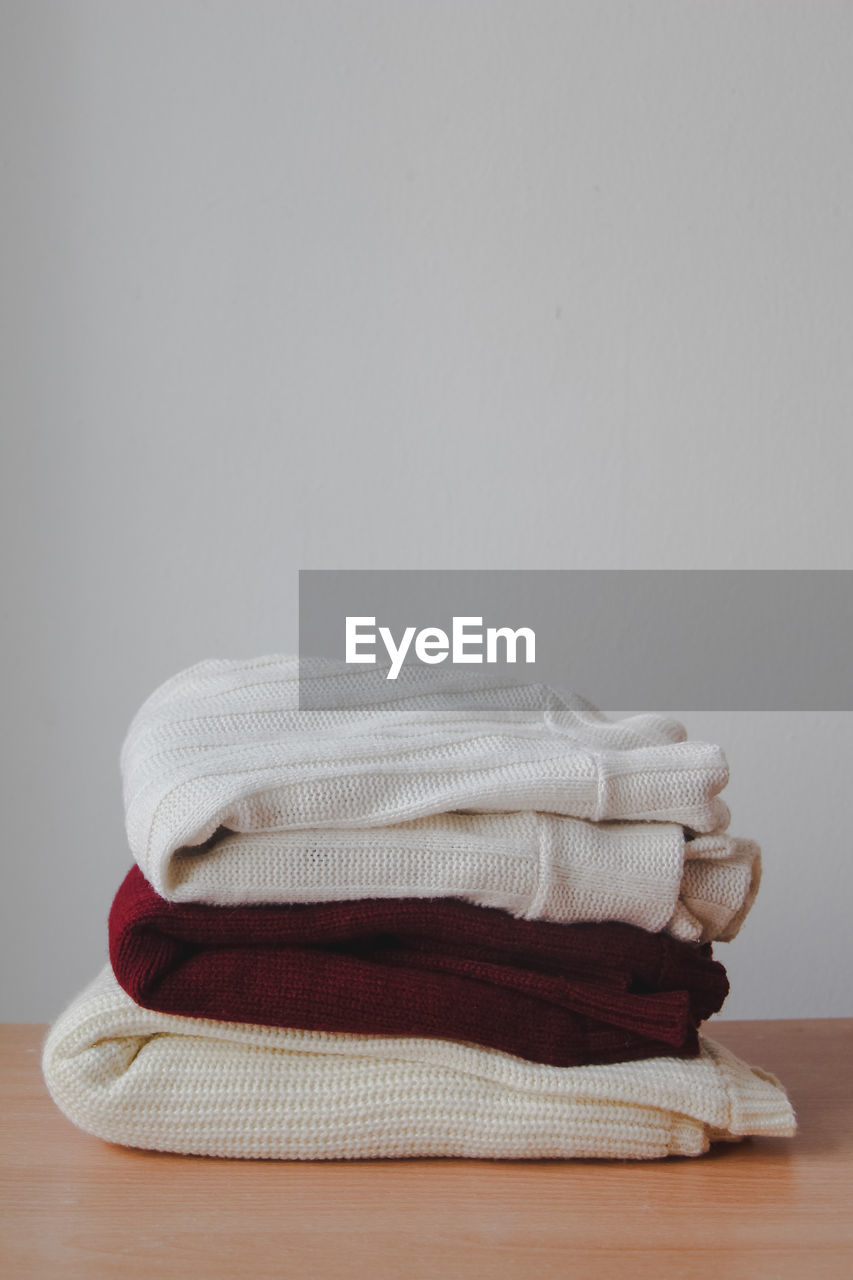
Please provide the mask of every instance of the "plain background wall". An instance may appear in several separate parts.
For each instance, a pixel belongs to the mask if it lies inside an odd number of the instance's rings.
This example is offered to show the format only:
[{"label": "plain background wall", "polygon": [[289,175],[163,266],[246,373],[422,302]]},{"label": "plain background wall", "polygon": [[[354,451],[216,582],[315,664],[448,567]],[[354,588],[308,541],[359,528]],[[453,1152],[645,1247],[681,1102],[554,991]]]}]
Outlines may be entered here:
[{"label": "plain background wall", "polygon": [[[295,647],[298,567],[850,568],[853,119],[853,5],[822,0],[620,0],[191,2],[187,0],[27,0],[2,4],[2,380],[5,671],[1,1017],[51,1018],[104,960],[107,906],[127,865],[116,755],[135,706],[161,679],[205,656],[246,656]],[[757,837],[765,851],[765,886],[741,939],[718,950],[731,971],[731,1016],[850,1014],[848,916],[853,877],[848,815],[853,734],[850,715],[689,714],[690,733],[723,742],[732,766],[733,831]]]}]

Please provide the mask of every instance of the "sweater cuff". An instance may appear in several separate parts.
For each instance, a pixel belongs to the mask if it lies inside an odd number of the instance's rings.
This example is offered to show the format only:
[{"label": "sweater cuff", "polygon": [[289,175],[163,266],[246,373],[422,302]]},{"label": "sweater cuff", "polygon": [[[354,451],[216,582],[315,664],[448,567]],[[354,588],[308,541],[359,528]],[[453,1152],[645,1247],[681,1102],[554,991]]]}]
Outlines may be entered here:
[{"label": "sweater cuff", "polygon": [[756,1067],[751,1067],[717,1042],[704,1036],[702,1043],[714,1059],[726,1088],[730,1105],[729,1132],[735,1136],[744,1136],[788,1138],[795,1136],[797,1126],[794,1110],[781,1084],[772,1074]]},{"label": "sweater cuff", "polygon": [[759,846],[754,841],[721,835],[704,837],[686,842],[684,866],[679,901],[667,928],[673,936],[690,941],[729,941],[735,937],[754,902],[761,881],[761,854]]}]

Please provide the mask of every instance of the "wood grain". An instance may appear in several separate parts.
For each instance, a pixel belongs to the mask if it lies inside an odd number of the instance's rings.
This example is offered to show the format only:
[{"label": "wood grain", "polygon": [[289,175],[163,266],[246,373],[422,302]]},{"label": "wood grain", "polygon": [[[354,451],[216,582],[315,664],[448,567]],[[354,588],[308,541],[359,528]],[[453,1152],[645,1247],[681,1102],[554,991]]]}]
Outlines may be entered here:
[{"label": "wood grain", "polygon": [[38,1066],[44,1027],[24,1024],[0,1026],[2,1134],[0,1267],[3,1275],[69,1277],[297,1277],[357,1280],[360,1276],[499,1280],[529,1276],[578,1280],[587,1277],[707,1277],[710,1273],[756,1280],[853,1276],[853,1019],[712,1024],[712,1034],[743,1057],[780,1075],[797,1109],[801,1132],[791,1141],[755,1140],[699,1158],[646,1163],[434,1161],[297,1163],[238,1162],[140,1152],[111,1146],[72,1128],[47,1097]]}]

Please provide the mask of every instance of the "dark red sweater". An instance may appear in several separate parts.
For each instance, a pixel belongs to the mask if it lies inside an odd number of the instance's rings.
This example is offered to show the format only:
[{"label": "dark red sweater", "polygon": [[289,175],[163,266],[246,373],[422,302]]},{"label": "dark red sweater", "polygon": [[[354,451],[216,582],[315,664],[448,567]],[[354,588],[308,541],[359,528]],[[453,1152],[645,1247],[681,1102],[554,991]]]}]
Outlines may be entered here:
[{"label": "dark red sweater", "polygon": [[698,1052],[697,1025],[719,1009],[729,989],[724,968],[711,958],[711,949],[618,923],[568,925],[516,919],[506,913],[449,899],[376,899],[325,904],[237,907],[171,904],[158,897],[135,866],[119,889],[109,919],[110,958],[119,983],[139,1005],[171,1014],[312,1030],[437,1037],[489,1046],[535,1061],[562,1066],[629,1060],[661,1054],[694,1055]]}]

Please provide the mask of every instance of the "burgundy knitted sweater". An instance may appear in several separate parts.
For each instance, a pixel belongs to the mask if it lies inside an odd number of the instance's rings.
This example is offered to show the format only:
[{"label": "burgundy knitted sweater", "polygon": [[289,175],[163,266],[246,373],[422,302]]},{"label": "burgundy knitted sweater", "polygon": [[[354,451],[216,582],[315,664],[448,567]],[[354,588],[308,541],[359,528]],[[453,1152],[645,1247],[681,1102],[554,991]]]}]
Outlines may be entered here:
[{"label": "burgundy knitted sweater", "polygon": [[166,1013],[312,1030],[437,1037],[489,1046],[535,1061],[561,1066],[629,1060],[662,1054],[692,1056],[698,1052],[697,1025],[721,1007],[729,988],[723,966],[711,959],[711,949],[618,923],[568,925],[518,919],[500,911],[449,899],[400,899],[236,908],[168,903],[158,896],[134,866],[116,894],[109,920],[110,959],[119,983],[138,1004]]}]

